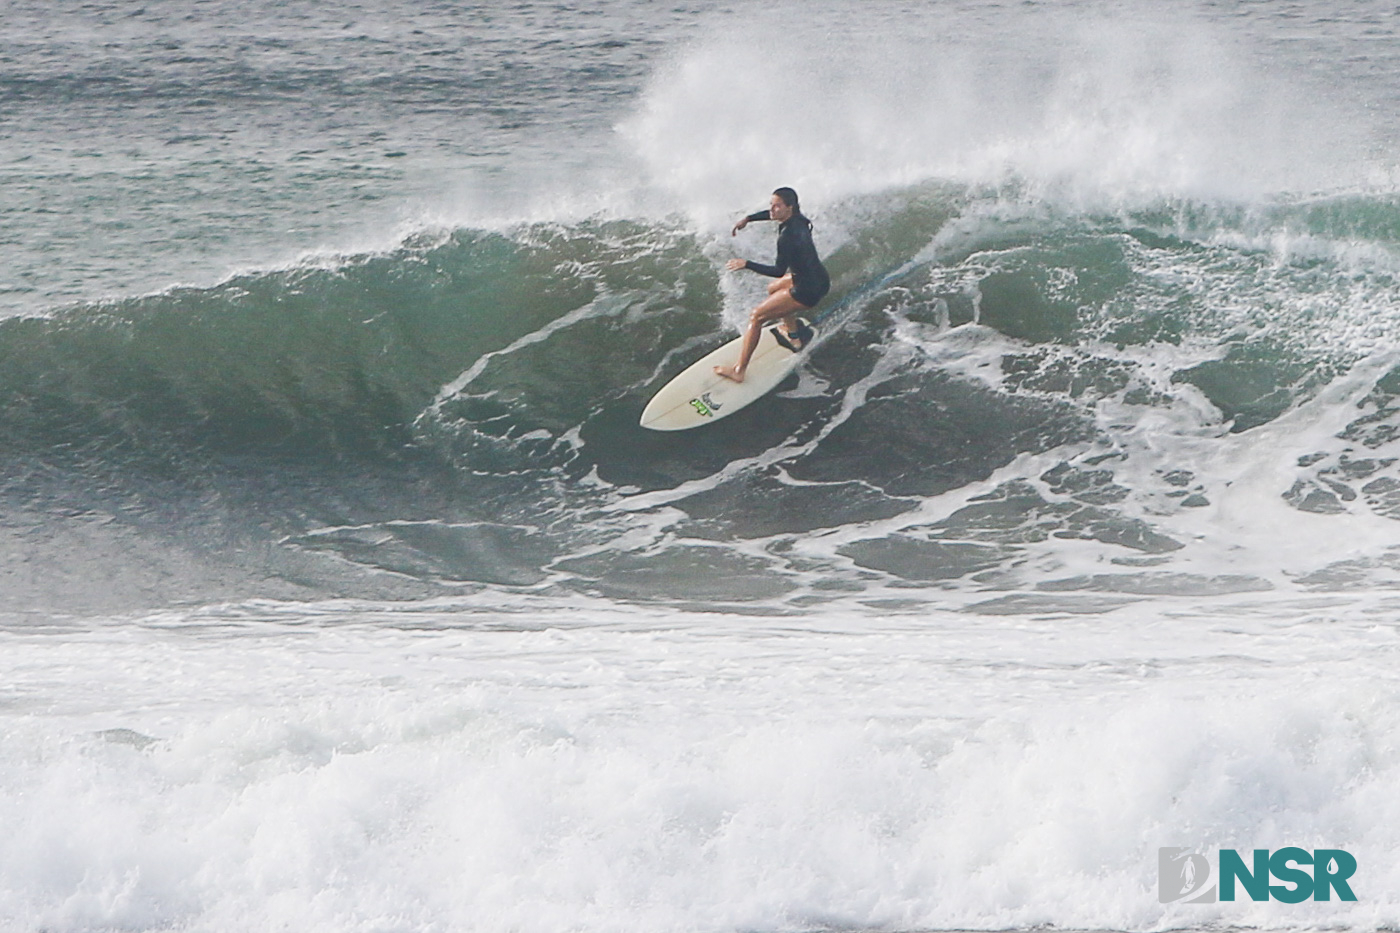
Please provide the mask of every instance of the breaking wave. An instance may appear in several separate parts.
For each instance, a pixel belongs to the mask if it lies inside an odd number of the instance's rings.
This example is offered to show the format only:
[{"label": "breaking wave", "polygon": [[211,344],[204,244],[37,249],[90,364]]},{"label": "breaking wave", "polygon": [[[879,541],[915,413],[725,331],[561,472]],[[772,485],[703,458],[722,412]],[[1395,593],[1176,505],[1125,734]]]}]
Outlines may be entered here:
[{"label": "breaking wave", "polygon": [[[66,505],[151,521],[175,508],[196,529],[211,508],[296,566],[299,585],[377,593],[487,585],[576,588],[622,598],[765,603],[788,608],[908,586],[968,592],[1023,586],[1062,593],[1231,592],[1284,585],[1331,586],[1394,571],[1383,542],[1400,510],[1400,471],[1393,469],[1400,359],[1392,350],[1400,208],[1393,197],[1358,194],[1245,207],[1182,200],[1106,215],[1055,209],[1043,201],[947,182],[902,187],[829,204],[818,219],[835,282],[826,336],[788,385],[721,426],[672,436],[642,431],[635,421],[648,396],[689,361],[730,335],[760,283],[721,273],[729,237],[705,237],[683,222],[593,218],[574,223],[422,232],[395,249],[0,323],[7,460],[9,502],[34,512]],[[1353,557],[1304,567],[1285,540],[1224,559],[1259,534],[1259,512],[1330,517]],[[756,230],[736,246],[757,255],[771,248]]]}]

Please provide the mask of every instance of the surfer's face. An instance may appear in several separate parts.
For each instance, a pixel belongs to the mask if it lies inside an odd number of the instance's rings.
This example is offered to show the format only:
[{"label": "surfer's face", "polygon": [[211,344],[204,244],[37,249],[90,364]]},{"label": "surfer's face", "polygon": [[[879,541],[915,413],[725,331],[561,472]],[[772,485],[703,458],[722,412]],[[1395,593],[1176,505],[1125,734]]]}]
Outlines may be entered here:
[{"label": "surfer's face", "polygon": [[784,222],[791,218],[793,212],[793,208],[787,205],[778,195],[774,194],[770,200],[770,216],[773,221]]}]

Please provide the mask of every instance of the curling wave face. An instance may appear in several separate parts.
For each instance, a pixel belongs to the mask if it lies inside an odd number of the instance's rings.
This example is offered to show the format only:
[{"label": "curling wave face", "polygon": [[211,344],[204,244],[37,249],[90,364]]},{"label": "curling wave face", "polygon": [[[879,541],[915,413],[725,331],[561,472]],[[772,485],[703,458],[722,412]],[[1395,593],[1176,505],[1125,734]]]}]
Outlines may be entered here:
[{"label": "curling wave face", "polygon": [[[639,430],[635,416],[652,392],[692,358],[727,337],[756,285],[720,277],[717,246],[678,222],[603,220],[418,234],[391,252],[230,279],[222,284],[2,321],[6,502],[17,516],[65,515],[43,533],[50,547],[87,547],[94,559],[149,548],[152,565],[180,554],[165,589],[206,601],[252,574],[269,595],[434,596],[493,586],[687,604],[748,604],[786,613],[841,600],[932,599],[995,611],[1008,605],[1366,585],[1391,574],[1400,471],[1393,467],[1400,360],[1392,350],[1400,203],[1362,194],[1242,209],[1182,200],[1100,217],[962,184],[932,183],[852,197],[831,206],[831,325],[800,374],[768,399],[715,429],[665,436]],[[42,573],[10,598],[99,605],[152,596],[143,562],[124,558],[101,589],[56,590]],[[233,540],[245,558],[217,559]]]}]

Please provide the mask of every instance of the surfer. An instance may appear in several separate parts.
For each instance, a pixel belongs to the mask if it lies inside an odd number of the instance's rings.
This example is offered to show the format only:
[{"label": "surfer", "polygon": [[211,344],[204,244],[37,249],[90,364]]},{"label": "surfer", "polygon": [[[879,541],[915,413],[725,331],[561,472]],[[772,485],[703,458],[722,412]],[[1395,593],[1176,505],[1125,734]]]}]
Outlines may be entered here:
[{"label": "surfer", "polygon": [[774,331],[780,342],[795,352],[804,348],[813,335],[811,328],[799,322],[797,312],[813,309],[830,288],[829,276],[819,258],[811,236],[812,222],[801,213],[797,194],[791,187],[780,187],[771,196],[769,209],[748,215],[736,223],[730,235],[735,235],[750,222],[769,220],[780,222],[776,263],[772,266],[735,258],[729,261],[727,267],[731,271],[747,269],[778,279],[768,289],[768,298],[758,305],[751,314],[738,362],[733,366],[715,366],[714,373],[736,382],[743,382],[746,369],[756,349],[765,325],[780,320],[783,327]]}]

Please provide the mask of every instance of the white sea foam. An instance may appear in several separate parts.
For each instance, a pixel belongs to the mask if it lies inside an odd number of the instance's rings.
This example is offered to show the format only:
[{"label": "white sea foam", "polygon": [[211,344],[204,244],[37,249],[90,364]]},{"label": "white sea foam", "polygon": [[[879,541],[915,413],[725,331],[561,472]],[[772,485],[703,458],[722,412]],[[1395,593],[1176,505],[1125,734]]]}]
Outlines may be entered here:
[{"label": "white sea foam", "polygon": [[[287,624],[249,624],[231,609],[184,614],[75,637],[5,635],[0,865],[0,922],[12,930],[183,929],[204,931],[641,930],[1006,928],[1036,925],[1147,930],[1200,924],[1381,927],[1400,919],[1395,851],[1400,815],[1392,790],[1400,771],[1393,614],[1364,603],[1297,607],[1266,597],[1222,615],[1186,599],[1092,617],[830,616],[818,626],[562,605],[521,618],[539,631],[334,627],[339,614],[360,622],[376,613],[366,606],[291,611]],[[1358,857],[1357,903],[1160,905],[1155,893],[1157,846],[1281,847],[1343,847]],[[462,604],[404,614],[406,624],[461,624],[472,607]]]},{"label": "white sea foam", "polygon": [[791,183],[815,206],[848,195],[935,178],[985,185],[1018,184],[1038,196],[1093,209],[1167,197],[1250,199],[1282,192],[1328,190],[1364,182],[1377,168],[1365,156],[1371,121],[1336,94],[1323,105],[1308,75],[1278,72],[1273,52],[1232,32],[1223,22],[1185,11],[1082,4],[1070,11],[1020,6],[1009,12],[968,4],[903,10],[894,19],[873,10],[869,20],[833,30],[821,16],[795,16],[790,9],[752,19],[742,30],[727,23],[691,45],[652,80],[635,115],[621,125],[625,139],[642,157],[649,179],[697,216],[708,217],[732,208],[737,192]]}]

